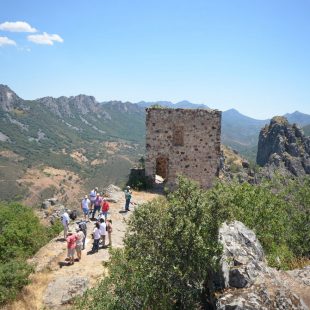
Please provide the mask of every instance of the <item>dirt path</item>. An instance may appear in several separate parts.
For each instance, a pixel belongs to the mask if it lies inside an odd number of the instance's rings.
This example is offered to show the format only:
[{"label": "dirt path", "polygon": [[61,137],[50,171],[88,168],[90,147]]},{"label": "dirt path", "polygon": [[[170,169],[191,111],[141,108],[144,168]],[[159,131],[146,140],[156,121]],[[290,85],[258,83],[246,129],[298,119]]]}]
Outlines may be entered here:
[{"label": "dirt path", "polygon": [[[71,266],[67,266],[65,261],[66,255],[66,242],[62,241],[62,234],[57,238],[54,239],[40,250],[31,261],[36,262],[36,271],[31,277],[32,283],[24,288],[19,299],[12,304],[5,307],[6,310],[19,310],[23,309],[32,310],[47,309],[51,308],[58,309],[67,309],[71,306],[54,306],[49,302],[45,298],[48,286],[52,284],[57,279],[68,279],[77,276],[87,280],[91,287],[96,286],[97,281],[104,275],[104,269],[103,262],[109,260],[109,254],[108,249],[100,249],[98,253],[87,255],[87,252],[91,250],[92,242],[90,235],[94,226],[94,222],[88,222],[88,228],[86,248],[82,253],[82,260]],[[122,199],[117,203],[110,203],[110,212],[109,216],[112,220],[113,224],[112,242],[114,247],[122,247],[124,234],[126,229],[126,221],[132,212],[124,213],[124,200]],[[139,204],[153,199],[159,196],[158,194],[139,192],[133,192],[133,201]],[[134,205],[130,209],[134,211]]]}]

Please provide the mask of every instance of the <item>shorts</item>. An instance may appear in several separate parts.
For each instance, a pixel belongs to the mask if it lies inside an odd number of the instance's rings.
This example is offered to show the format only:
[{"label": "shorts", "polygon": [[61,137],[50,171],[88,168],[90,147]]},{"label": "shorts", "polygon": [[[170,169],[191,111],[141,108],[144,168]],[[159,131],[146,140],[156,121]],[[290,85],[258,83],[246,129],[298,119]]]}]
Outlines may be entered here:
[{"label": "shorts", "polygon": [[68,257],[70,258],[74,258],[75,248],[71,249],[68,248]]},{"label": "shorts", "polygon": [[76,245],[76,248],[75,248],[77,252],[81,252],[83,248],[83,244],[79,245]]},{"label": "shorts", "polygon": [[84,214],[84,215],[88,215],[89,211],[89,209],[84,208],[82,209]]}]

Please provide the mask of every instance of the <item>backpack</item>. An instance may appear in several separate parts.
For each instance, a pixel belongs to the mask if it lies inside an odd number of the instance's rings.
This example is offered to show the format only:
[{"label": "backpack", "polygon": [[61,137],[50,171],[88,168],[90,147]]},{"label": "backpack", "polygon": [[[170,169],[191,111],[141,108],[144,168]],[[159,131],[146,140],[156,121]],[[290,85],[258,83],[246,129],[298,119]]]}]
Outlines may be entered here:
[{"label": "backpack", "polygon": [[87,226],[85,222],[81,222],[80,224],[79,222],[79,227],[83,232],[86,236],[87,229]]},{"label": "backpack", "polygon": [[77,212],[78,211],[75,210],[71,211],[69,216],[71,220],[75,220],[77,217]]}]

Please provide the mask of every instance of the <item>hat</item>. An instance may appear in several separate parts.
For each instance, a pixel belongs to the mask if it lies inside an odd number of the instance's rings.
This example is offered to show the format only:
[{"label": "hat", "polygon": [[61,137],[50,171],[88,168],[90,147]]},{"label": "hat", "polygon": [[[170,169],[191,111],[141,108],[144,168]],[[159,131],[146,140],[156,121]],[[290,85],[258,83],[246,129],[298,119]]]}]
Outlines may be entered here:
[{"label": "hat", "polygon": [[101,194],[98,193],[95,195],[99,196]]},{"label": "hat", "polygon": [[67,233],[70,234],[74,233],[73,232],[70,228]]},{"label": "hat", "polygon": [[95,190],[98,190],[98,187],[95,187]]},{"label": "hat", "polygon": [[125,187],[128,189],[130,189],[130,186]]},{"label": "hat", "polygon": [[85,195],[84,198],[88,198],[88,195]]}]

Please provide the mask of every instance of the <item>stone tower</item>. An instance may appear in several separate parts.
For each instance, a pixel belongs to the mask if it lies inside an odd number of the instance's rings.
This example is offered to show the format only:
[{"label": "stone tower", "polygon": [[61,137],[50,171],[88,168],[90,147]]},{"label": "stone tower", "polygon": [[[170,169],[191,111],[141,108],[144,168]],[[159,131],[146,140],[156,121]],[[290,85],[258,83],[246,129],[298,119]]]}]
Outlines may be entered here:
[{"label": "stone tower", "polygon": [[165,180],[166,184],[169,188],[173,188],[176,183],[176,179],[178,175],[183,175],[198,182],[205,188],[210,187],[214,177],[218,175],[220,152],[221,120],[221,112],[216,110],[204,109],[185,109],[147,108],[146,113],[146,149],[145,174],[154,181],[155,175],[159,175]]}]

